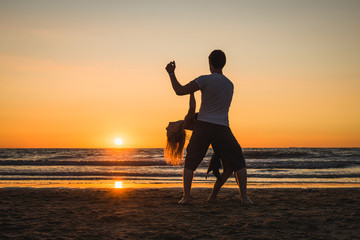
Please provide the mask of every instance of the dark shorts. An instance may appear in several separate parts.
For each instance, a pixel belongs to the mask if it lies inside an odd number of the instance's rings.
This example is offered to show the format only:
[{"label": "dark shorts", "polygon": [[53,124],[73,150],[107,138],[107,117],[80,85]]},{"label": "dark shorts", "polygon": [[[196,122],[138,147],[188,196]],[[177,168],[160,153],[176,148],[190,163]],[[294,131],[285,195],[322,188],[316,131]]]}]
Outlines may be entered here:
[{"label": "dark shorts", "polygon": [[195,124],[193,132],[189,143],[187,147],[187,153],[185,159],[185,168],[195,171],[203,159],[210,145],[211,144],[215,152],[221,157],[222,161],[226,161],[233,171],[237,171],[238,170],[246,167],[245,159],[244,158],[241,147],[232,133],[229,127],[221,125],[200,121],[197,120]]}]

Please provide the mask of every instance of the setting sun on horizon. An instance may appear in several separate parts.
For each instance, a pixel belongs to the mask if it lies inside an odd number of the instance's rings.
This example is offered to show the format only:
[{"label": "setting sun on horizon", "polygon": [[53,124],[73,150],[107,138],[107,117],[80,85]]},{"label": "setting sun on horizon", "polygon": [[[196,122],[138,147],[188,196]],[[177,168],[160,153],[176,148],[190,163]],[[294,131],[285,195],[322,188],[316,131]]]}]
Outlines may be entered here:
[{"label": "setting sun on horizon", "polygon": [[123,140],[120,138],[116,138],[114,141],[114,143],[118,146],[122,145],[123,144]]},{"label": "setting sun on horizon", "polygon": [[[213,49],[221,49],[228,55],[224,73],[234,84],[234,94],[229,113],[230,126],[242,147],[360,147],[360,27],[360,1],[283,1],[279,0],[241,1],[110,1],[31,1],[3,1],[0,6],[0,148],[164,148],[166,141],[166,127],[168,122],[184,119],[188,109],[189,96],[177,96],[174,92],[164,66],[175,59],[177,65],[176,74],[181,84],[185,84],[201,75],[209,74],[208,55]],[[201,102],[201,94],[196,92],[197,112]]]}]

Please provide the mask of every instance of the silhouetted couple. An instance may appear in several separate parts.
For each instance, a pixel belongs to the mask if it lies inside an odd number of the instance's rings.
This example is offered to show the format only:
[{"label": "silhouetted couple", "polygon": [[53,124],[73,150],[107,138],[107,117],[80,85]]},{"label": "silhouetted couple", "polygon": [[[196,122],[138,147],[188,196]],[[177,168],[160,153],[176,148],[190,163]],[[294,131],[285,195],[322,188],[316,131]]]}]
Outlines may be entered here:
[{"label": "silhouetted couple", "polygon": [[[224,76],[222,70],[226,62],[226,55],[220,50],[214,50],[209,56],[209,65],[211,74],[201,76],[183,86],[178,81],[175,75],[175,61],[171,62],[165,67],[170,77],[172,86],[177,95],[185,95],[190,94],[190,101],[188,113],[184,119],[176,122],[170,122],[167,128],[167,145],[165,151],[165,158],[178,165],[182,157],[185,140],[185,129],[193,130],[193,132],[187,148],[183,173],[183,198],[178,202],[181,204],[189,203],[190,199],[191,186],[193,178],[194,172],[202,161],[211,143],[214,153],[207,172],[212,171],[217,178],[208,201],[216,201],[217,194],[222,186],[231,175],[235,172],[235,177],[239,186],[241,198],[243,204],[251,204],[252,202],[247,194],[247,173],[245,160],[240,146],[229,128],[228,112],[232,99],[234,86],[228,78]],[[193,93],[199,90],[201,91],[201,106],[198,114],[195,114],[195,99]],[[224,169],[221,175],[217,172],[221,165],[220,158]]]}]

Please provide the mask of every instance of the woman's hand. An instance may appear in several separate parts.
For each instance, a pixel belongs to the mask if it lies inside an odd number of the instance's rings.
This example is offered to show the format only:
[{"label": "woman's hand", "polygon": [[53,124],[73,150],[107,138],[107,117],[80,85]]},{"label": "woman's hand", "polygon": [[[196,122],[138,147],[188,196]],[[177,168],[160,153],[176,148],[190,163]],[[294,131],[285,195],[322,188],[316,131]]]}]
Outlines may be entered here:
[{"label": "woman's hand", "polygon": [[172,73],[174,73],[176,67],[175,62],[176,61],[174,61],[170,62],[168,65],[167,63],[166,69],[169,74]]}]

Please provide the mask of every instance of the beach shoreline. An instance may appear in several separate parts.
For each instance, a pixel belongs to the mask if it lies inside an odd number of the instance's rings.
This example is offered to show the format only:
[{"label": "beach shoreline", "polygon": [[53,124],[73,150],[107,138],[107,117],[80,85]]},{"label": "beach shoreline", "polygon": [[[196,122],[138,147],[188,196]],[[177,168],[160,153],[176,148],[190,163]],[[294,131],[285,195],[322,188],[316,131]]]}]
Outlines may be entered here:
[{"label": "beach shoreline", "polygon": [[[177,182],[143,181],[132,181],[120,179],[111,179],[113,180],[91,181],[50,180],[37,180],[33,181],[29,180],[0,180],[0,189],[9,187],[16,188],[58,188],[81,189],[91,188],[98,189],[109,189],[116,188],[116,183],[121,181],[122,188],[137,189],[160,188],[182,188],[183,184],[182,182]],[[247,186],[250,189],[288,189],[297,188],[301,189],[316,188],[360,188],[360,182],[351,182],[347,183],[339,182],[340,183],[334,182],[332,183],[326,182],[259,182],[248,182]],[[214,181],[201,182],[193,181],[193,188],[212,188],[216,179],[211,179]],[[228,182],[221,188],[238,188],[237,184],[234,182]]]},{"label": "beach shoreline", "polygon": [[16,188],[0,188],[1,217],[0,224],[0,239],[272,239],[276,238],[283,239],[356,239],[360,234],[360,230],[357,224],[360,220],[360,188],[310,188],[306,189],[296,188],[250,188],[248,192],[255,204],[251,206],[241,206],[238,190],[231,188],[222,189],[219,194],[220,204],[210,204],[206,200],[211,191],[211,188],[193,188],[192,193],[193,198],[191,204],[184,206],[176,204],[182,195],[182,189],[177,187],[173,188],[125,188],[121,189],[109,188]]}]

